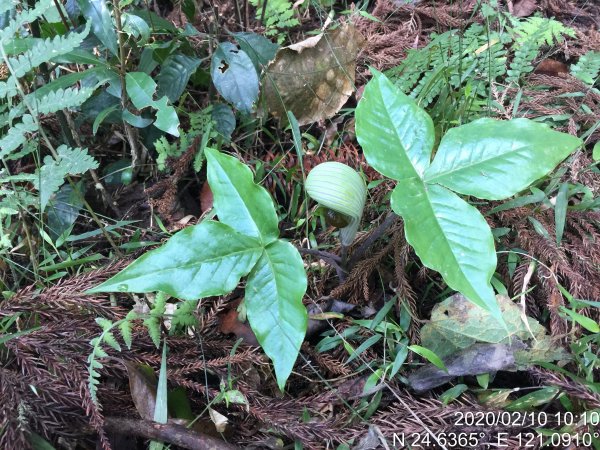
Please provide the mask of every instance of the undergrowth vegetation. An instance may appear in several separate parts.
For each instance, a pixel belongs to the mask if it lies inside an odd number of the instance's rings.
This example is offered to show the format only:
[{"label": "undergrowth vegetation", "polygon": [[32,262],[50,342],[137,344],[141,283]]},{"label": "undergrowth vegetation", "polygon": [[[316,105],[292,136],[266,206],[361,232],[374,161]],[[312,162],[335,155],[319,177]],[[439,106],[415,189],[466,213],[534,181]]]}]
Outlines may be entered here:
[{"label": "undergrowth vegetation", "polygon": [[6,0],[0,8],[0,448],[36,448],[280,448],[484,448],[501,443],[514,448],[600,448],[600,170],[600,36],[592,24],[600,8],[585,1],[558,9],[552,1],[532,9],[529,1],[481,0],[465,5],[448,2],[293,2],[286,0],[144,2],[137,0]]}]

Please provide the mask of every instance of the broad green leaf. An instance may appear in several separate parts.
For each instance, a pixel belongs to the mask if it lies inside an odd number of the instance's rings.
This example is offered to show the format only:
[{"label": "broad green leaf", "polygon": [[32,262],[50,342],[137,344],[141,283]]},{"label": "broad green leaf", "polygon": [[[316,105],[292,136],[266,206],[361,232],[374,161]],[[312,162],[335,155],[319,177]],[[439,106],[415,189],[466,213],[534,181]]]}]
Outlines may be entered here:
[{"label": "broad green leaf", "polygon": [[277,239],[279,234],[278,221],[272,199],[264,188],[255,184],[253,180],[253,175],[249,168],[235,158],[224,154],[214,149],[206,148],[205,151],[208,163],[207,173],[208,181],[214,196],[214,207],[220,221],[230,226],[241,233],[261,240],[265,245]]},{"label": "broad green leaf", "polygon": [[133,36],[137,39],[139,39],[138,45],[141,46],[145,45],[148,40],[150,36],[150,28],[148,24],[140,17],[136,15],[124,13],[122,17],[123,25],[123,31],[128,34]]},{"label": "broad green leaf", "polygon": [[155,127],[172,135],[177,137],[180,135],[179,130],[179,119],[173,106],[167,104],[168,100],[166,96],[164,96],[156,101],[153,106],[156,110],[156,120],[154,123]]},{"label": "broad green leaf", "polygon": [[95,67],[79,72],[75,72],[61,76],[35,90],[33,94],[34,94],[36,98],[41,98],[50,93],[61,89],[65,89],[73,85],[77,82],[88,77],[93,77],[104,78],[103,74],[108,70],[103,67]]},{"label": "broad green leaf", "polygon": [[78,0],[78,4],[83,15],[87,22],[91,23],[93,32],[104,45],[113,55],[117,56],[118,54],[116,29],[113,23],[110,11],[107,6],[106,0]]},{"label": "broad green leaf", "polygon": [[445,406],[454,400],[456,400],[463,393],[468,390],[468,386],[464,384],[459,384],[447,390],[440,395],[440,399]]},{"label": "broad green leaf", "polygon": [[98,114],[94,120],[92,130],[95,136],[98,130],[98,129],[104,120],[110,115],[114,112],[120,109],[121,105],[119,104],[115,104],[106,107]]},{"label": "broad green leaf", "polygon": [[265,67],[275,58],[279,45],[272,42],[261,34],[250,32],[233,33],[240,47],[249,57],[252,61],[257,73],[260,74]]},{"label": "broad green leaf", "polygon": [[53,199],[49,202],[47,214],[47,222],[50,236],[55,240],[74,224],[83,205],[84,187],[84,183],[80,182],[75,185],[75,189],[69,184],[63,185],[56,194]]},{"label": "broad green leaf", "polygon": [[236,120],[235,115],[230,107],[223,103],[217,103],[212,105],[211,116],[214,123],[216,131],[228,140],[231,139],[232,133],[234,132],[236,125]]},{"label": "broad green leaf", "polygon": [[307,313],[302,301],[307,285],[307,281],[302,260],[297,250],[288,242],[277,240],[266,247],[258,262],[249,275],[245,291],[247,316],[252,329],[265,352],[273,362],[279,387],[283,389],[284,385],[292,370],[305,335],[307,324]]},{"label": "broad green leaf", "polygon": [[150,292],[161,291],[176,297],[187,300],[228,293],[236,287],[241,277],[247,275],[261,255],[262,247],[258,241],[248,236],[244,236],[225,224],[212,221],[206,221],[194,226],[188,227],[174,235],[165,245],[147,253],[135,261],[125,269],[100,285],[88,291],[88,293],[107,292]]},{"label": "broad green leaf", "polygon": [[201,61],[200,59],[191,57],[178,53],[168,57],[161,65],[161,69],[157,77],[158,93],[159,98],[166,94],[171,103],[177,102],[182,94],[190,78],[198,67]]},{"label": "broad green leaf", "polygon": [[131,72],[126,74],[126,91],[135,107],[139,109],[154,105],[153,95],[154,95],[157,86],[153,79],[148,75],[142,72]]},{"label": "broad green leaf", "polygon": [[500,313],[490,281],[496,267],[496,256],[493,237],[489,226],[478,210],[447,189],[437,185],[427,185],[418,179],[414,178],[399,183],[392,193],[391,202],[392,209],[403,217],[407,240],[413,247],[424,265],[439,272],[449,287],[460,292],[476,304],[491,311],[493,315],[502,321]]},{"label": "broad green leaf", "polygon": [[595,162],[598,161],[600,161],[600,141],[599,141],[594,145],[592,153],[592,157]]},{"label": "broad green leaf", "polygon": [[122,119],[133,126],[137,128],[144,128],[153,123],[153,119],[147,118],[141,117],[143,116],[136,115],[127,110],[123,110],[122,115]]},{"label": "broad green leaf", "polygon": [[558,387],[545,387],[534,392],[525,395],[516,400],[515,400],[504,408],[508,411],[528,411],[534,408],[548,403],[559,398],[559,397],[563,395]]},{"label": "broad green leaf", "polygon": [[373,70],[373,79],[367,84],[356,110],[356,135],[369,164],[382,174],[397,180],[416,177],[420,178],[429,164],[435,137],[433,122],[428,114],[416,104],[414,100],[405,95],[382,74]]},{"label": "broad green leaf", "polygon": [[484,118],[449,130],[442,139],[434,160],[430,167],[426,170],[424,180],[429,183],[437,183],[462,194],[493,200],[501,200],[516,194],[524,189],[536,180],[552,171],[558,164],[583,143],[580,139],[565,133],[555,131],[542,124],[521,118],[505,121]]},{"label": "broad green leaf", "polygon": [[212,80],[216,88],[223,97],[242,112],[249,113],[253,110],[254,104],[258,97],[259,87],[259,80],[252,61],[244,51],[239,49],[234,45],[227,42],[220,43],[213,55],[211,65],[211,72]]},{"label": "broad green leaf", "polygon": [[177,28],[169,21],[161,17],[155,13],[146,9],[133,9],[128,11],[129,14],[135,15],[143,19],[146,23],[150,24],[151,27],[154,32],[161,31],[166,31],[172,33],[177,33]]},{"label": "broad green leaf", "polygon": [[85,64],[89,64],[97,66],[104,66],[109,67],[106,61],[97,57],[92,53],[88,51],[78,48],[77,48],[72,51],[64,55],[60,55],[51,59],[51,61],[58,63],[70,63]]},{"label": "broad green leaf", "polygon": [[554,210],[555,220],[555,234],[557,246],[561,244],[563,234],[566,220],[567,210],[569,198],[568,192],[569,190],[569,186],[567,182],[562,183],[556,196],[555,206]]}]

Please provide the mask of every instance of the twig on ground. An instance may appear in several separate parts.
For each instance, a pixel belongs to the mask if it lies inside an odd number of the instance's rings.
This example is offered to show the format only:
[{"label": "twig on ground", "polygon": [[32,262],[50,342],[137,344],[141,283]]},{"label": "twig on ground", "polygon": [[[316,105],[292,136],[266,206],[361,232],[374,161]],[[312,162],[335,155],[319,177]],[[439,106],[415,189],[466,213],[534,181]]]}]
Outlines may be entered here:
[{"label": "twig on ground", "polygon": [[127,435],[133,435],[148,439],[156,440],[170,443],[191,450],[229,450],[238,448],[226,442],[177,424],[162,424],[150,421],[126,418],[122,417],[105,417],[105,427],[107,431]]}]

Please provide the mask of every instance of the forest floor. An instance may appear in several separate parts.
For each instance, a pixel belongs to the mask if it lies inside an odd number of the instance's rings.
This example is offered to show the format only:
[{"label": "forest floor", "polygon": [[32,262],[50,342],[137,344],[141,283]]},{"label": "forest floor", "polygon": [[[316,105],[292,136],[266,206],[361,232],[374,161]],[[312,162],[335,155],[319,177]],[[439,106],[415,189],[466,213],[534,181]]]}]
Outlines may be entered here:
[{"label": "forest floor", "polygon": [[[600,4],[587,0],[506,0],[486,11],[477,1],[376,0],[357,13],[355,5],[297,2],[293,13],[298,25],[269,29],[260,20],[260,10],[247,1],[217,0],[198,4],[192,25],[203,35],[189,37],[189,44],[200,54],[206,54],[205,36],[219,35],[222,42],[237,31],[264,34],[289,46],[326,30],[351,26],[356,33],[342,43],[350,63],[336,69],[354,72],[348,79],[353,92],[331,107],[299,112],[300,142],[281,117],[241,117],[228,143],[221,148],[245,162],[277,203],[280,235],[301,251],[309,285],[303,300],[310,317],[306,338],[284,391],[279,390],[271,364],[238,309],[244,298],[243,284],[231,293],[187,303],[189,323],[171,324],[179,299],[168,299],[156,322],[168,348],[165,371],[179,417],[193,415],[194,427],[150,424],[157,400],[154,388],[164,358],[142,320],[132,323],[130,349],[113,328],[119,346],[106,345],[99,354],[97,400],[89,387],[91,342],[105,331],[98,317],[119,325],[133,308],[151,316],[156,298],[151,294],[84,294],[175,233],[196,224],[209,214],[213,201],[205,167],[194,171],[195,152],[202,138],[190,138],[178,156],[168,156],[157,170],[157,153],[151,149],[132,183],[105,183],[103,192],[89,179],[86,199],[109,232],[102,233],[88,211],[81,209],[64,245],[69,257],[49,260],[21,246],[1,263],[6,295],[0,303],[1,333],[29,330],[0,343],[1,438],[7,449],[36,448],[145,448],[151,439],[171,444],[171,448],[448,448],[600,448],[600,224],[598,152],[600,137],[600,84],[597,77],[588,84],[575,76],[573,68],[584,55],[600,55]],[[506,307],[519,325],[526,314],[531,320],[518,332],[534,336],[535,363],[501,365],[492,351],[494,324],[479,316],[446,285],[438,273],[424,266],[407,241],[402,219],[389,214],[389,199],[395,183],[376,172],[367,162],[355,134],[354,111],[375,68],[416,96],[435,121],[437,135],[454,126],[483,116],[504,119],[523,117],[550,124],[554,129],[584,138],[584,145],[526,193],[505,201],[475,202],[494,232],[499,257],[493,288],[515,301]],[[482,86],[443,77],[438,91],[423,92],[425,75],[435,70],[434,55],[414,57],[415,78],[411,83],[404,60],[450,29],[467,40],[475,33],[496,32],[506,14],[523,21],[533,17],[553,18],[572,31],[538,46],[516,84],[508,83],[509,72]],[[323,161],[341,161],[365,175],[369,194],[359,231],[342,262],[337,229],[326,224],[304,192],[305,175]],[[127,133],[118,122],[92,132],[93,119],[79,125],[79,137],[103,168],[131,155]],[[192,79],[178,106],[190,113],[204,110],[219,96],[212,84]],[[455,369],[452,376],[436,372],[431,348],[467,347],[461,339],[484,345],[443,360]],[[156,1],[154,12],[182,29],[190,22],[183,10],[187,2]],[[507,39],[502,64],[510,68],[520,48]],[[47,116],[42,125],[59,139],[61,123]],[[438,45],[452,72],[452,46]],[[556,219],[561,200],[566,212],[562,222]],[[36,235],[33,223],[18,229]],[[188,118],[181,118],[181,128],[194,126]],[[467,65],[456,73],[469,80]],[[30,268],[27,276],[13,265]],[[208,58],[199,65],[208,73]],[[483,44],[471,54],[487,50]]]}]

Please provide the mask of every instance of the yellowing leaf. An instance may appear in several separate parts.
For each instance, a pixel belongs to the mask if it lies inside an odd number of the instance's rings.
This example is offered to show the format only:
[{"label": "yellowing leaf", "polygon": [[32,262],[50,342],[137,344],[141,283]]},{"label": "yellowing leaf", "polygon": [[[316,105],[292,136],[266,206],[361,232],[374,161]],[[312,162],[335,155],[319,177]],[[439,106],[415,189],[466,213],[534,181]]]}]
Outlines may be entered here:
[{"label": "yellowing leaf", "polygon": [[301,42],[279,50],[275,58],[268,67],[263,80],[263,93],[268,111],[276,117],[285,119],[288,111],[292,111],[300,126],[333,116],[345,103],[354,90],[356,58],[364,39],[352,25],[346,24],[338,28],[320,35],[311,37]]}]

